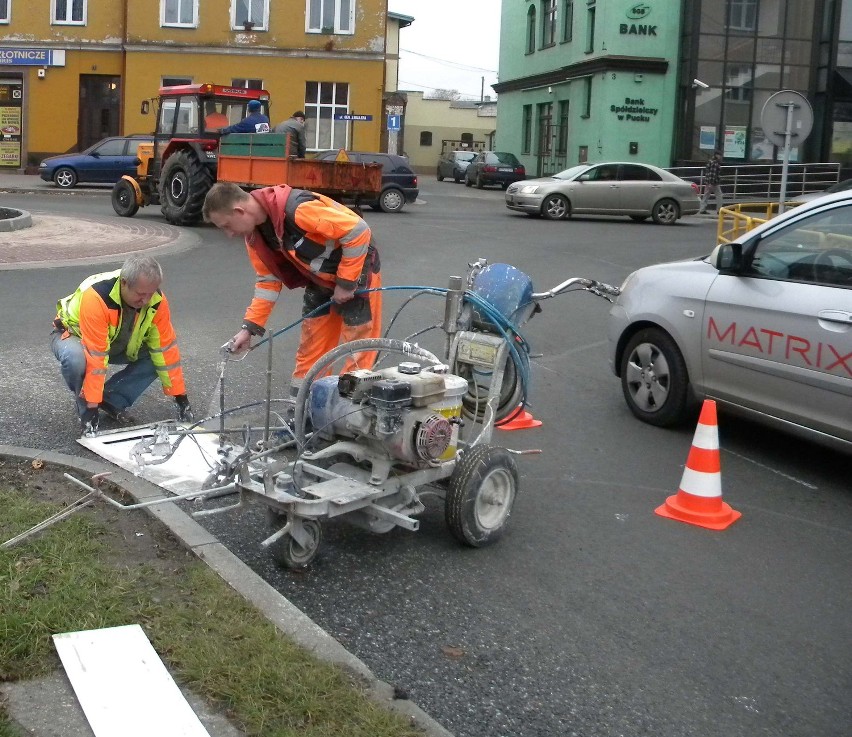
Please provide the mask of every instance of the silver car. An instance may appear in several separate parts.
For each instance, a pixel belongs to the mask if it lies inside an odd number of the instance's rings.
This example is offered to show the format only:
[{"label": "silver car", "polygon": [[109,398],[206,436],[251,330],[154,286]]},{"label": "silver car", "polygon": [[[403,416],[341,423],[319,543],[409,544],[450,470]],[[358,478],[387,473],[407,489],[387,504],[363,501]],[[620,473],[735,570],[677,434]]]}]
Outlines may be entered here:
[{"label": "silver car", "polygon": [[656,166],[633,163],[611,162],[593,165],[582,164],[548,177],[523,181],[510,185],[506,191],[506,204],[509,209],[554,220],[567,218],[574,214],[585,214],[627,216],[640,222],[650,217],[658,224],[674,224],[681,216],[696,214],[699,210],[698,186]]},{"label": "silver car", "polygon": [[675,425],[690,417],[694,400],[711,398],[730,409],[843,450],[852,451],[852,192],[843,192],[797,207],[749,232],[733,243],[719,245],[709,257],[646,267],[628,276],[610,313],[608,329],[614,372],[620,377],[624,398],[635,417],[657,426]]},{"label": "silver car", "polygon": [[457,183],[461,182],[464,178],[464,173],[471,162],[477,155],[477,151],[467,150],[454,150],[446,153],[441,156],[438,163],[436,177],[439,182],[444,180],[444,178],[451,178]]}]

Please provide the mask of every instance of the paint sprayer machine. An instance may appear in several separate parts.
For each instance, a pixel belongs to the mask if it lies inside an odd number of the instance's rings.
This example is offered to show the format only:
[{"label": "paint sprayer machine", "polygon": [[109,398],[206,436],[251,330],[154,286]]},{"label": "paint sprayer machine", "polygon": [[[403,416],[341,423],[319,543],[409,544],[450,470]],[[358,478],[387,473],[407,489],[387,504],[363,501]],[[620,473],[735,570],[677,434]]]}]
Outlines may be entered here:
[{"label": "paint sprayer machine", "polygon": [[[443,498],[447,527],[461,543],[478,548],[495,541],[503,534],[518,491],[518,472],[512,455],[539,451],[512,451],[491,443],[493,430],[524,412],[529,380],[529,348],[519,331],[545,300],[568,291],[586,291],[611,301],[619,289],[588,278],[570,278],[547,292],[534,293],[531,278],[508,264],[487,264],[482,258],[470,266],[466,277],[451,277],[448,290],[428,287],[384,287],[416,290],[395,315],[390,326],[415,295],[436,294],[445,298],[443,323],[445,355],[439,357],[411,341],[420,333],[403,340],[383,338],[345,343],[323,356],[306,375],[295,400],[272,398],[273,333],[252,348],[267,344],[266,400],[253,404],[263,422],[238,424],[226,421],[248,405],[228,410],[225,406],[226,366],[239,359],[223,346],[218,389],[219,411],[188,427],[171,422],[157,423],[129,451],[139,470],[165,463],[191,436],[219,437],[208,476],[199,489],[156,501],[183,499],[207,500],[238,493],[238,502],[194,511],[195,516],[224,513],[253,500],[264,504],[274,532],[262,542],[286,568],[303,568],[313,560],[321,544],[321,522],[338,518],[380,534],[397,527],[417,531],[425,493]],[[365,352],[379,352],[375,366],[328,376],[336,361]]]}]

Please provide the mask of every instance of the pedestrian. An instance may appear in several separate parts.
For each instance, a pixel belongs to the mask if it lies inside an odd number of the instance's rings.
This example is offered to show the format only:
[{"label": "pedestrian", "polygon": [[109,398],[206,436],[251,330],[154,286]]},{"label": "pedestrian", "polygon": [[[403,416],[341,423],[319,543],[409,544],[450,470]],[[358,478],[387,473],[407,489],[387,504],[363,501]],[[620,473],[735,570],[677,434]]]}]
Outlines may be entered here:
[{"label": "pedestrian", "polygon": [[[177,416],[182,421],[191,421],[192,415],[181,367],[180,355],[170,317],[169,303],[161,290],[162,272],[160,264],[150,256],[134,255],[125,261],[120,270],[96,274],[83,281],[74,293],[58,301],[51,337],[51,349],[61,365],[61,376],[75,397],[82,433],[89,435],[96,433],[99,425],[99,410],[122,423],[128,422],[126,411],[158,376],[165,394],[174,398],[177,405]],[[125,366],[107,380],[109,363]]]},{"label": "pedestrian", "polygon": [[247,106],[248,115],[241,121],[235,124],[220,129],[220,134],[224,135],[232,133],[268,133],[270,130],[269,119],[266,115],[262,113],[262,106],[260,100],[250,100]]},{"label": "pedestrian", "polygon": [[[320,357],[340,344],[381,335],[381,293],[377,291],[356,295],[355,290],[381,287],[379,254],[371,242],[371,231],[366,222],[350,209],[323,195],[282,185],[245,192],[235,184],[221,182],[214,185],[207,194],[203,208],[203,217],[230,236],[244,236],[249,258],[257,276],[254,297],[246,311],[241,328],[230,341],[231,350],[238,353],[249,348],[252,336],[263,336],[267,322],[283,287],[290,289],[304,287],[302,312],[304,316],[325,305],[319,313],[303,321],[290,388],[291,395],[296,396],[306,374]],[[376,352],[365,352],[348,357],[341,371],[373,367]]]},{"label": "pedestrian", "polygon": [[275,126],[274,132],[278,134],[287,134],[289,137],[289,146],[290,156],[294,155],[300,158],[304,158],[306,152],[305,113],[300,110],[293,113],[289,119]]},{"label": "pedestrian", "polygon": [[714,194],[717,211],[722,205],[724,197],[720,183],[721,173],[721,152],[717,150],[707,162],[703,171],[703,190],[701,200],[699,213],[706,213],[711,192]]}]

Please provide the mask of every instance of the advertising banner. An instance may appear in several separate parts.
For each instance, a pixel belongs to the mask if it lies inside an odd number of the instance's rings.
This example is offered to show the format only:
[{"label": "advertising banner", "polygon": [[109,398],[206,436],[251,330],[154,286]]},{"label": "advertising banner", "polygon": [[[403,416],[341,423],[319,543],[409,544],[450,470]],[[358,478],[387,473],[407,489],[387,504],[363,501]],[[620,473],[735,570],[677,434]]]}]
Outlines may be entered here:
[{"label": "advertising banner", "polygon": [[723,157],[727,158],[746,159],[746,154],[747,126],[729,126],[725,128],[724,149]]}]

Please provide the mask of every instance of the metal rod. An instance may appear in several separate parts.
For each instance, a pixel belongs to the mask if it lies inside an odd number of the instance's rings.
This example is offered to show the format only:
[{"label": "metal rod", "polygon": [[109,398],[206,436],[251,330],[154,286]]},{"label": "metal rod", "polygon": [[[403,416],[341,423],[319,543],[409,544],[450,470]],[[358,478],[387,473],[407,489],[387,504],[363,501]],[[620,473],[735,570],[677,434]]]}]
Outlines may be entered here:
[{"label": "metal rod", "polygon": [[235,482],[230,484],[205,490],[190,492],[186,494],[167,497],[163,497],[156,499],[129,505],[125,505],[116,501],[101,491],[90,486],[65,472],[64,477],[83,488],[93,493],[113,506],[124,511],[130,511],[160,504],[193,499],[200,499],[205,497],[212,493],[223,491],[227,489],[232,489],[236,492],[237,490]]},{"label": "metal rod", "polygon": [[273,335],[271,330],[268,337],[268,350],[266,376],[266,396],[265,419],[263,442],[265,447],[269,446],[271,415],[272,389],[273,344]]},{"label": "metal rod", "polygon": [[54,524],[62,520],[83,508],[91,505],[95,498],[96,492],[92,491],[84,497],[76,501],[63,510],[42,521],[28,530],[14,537],[0,545],[0,549],[8,549]]}]

